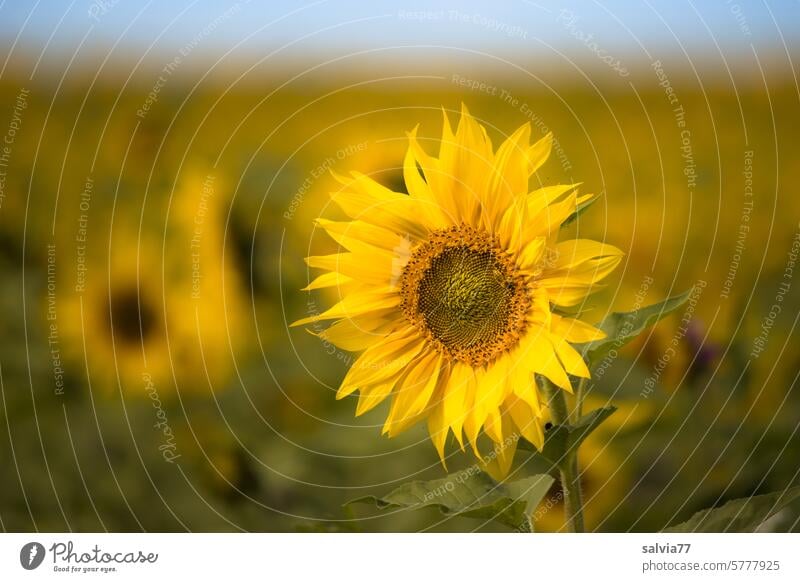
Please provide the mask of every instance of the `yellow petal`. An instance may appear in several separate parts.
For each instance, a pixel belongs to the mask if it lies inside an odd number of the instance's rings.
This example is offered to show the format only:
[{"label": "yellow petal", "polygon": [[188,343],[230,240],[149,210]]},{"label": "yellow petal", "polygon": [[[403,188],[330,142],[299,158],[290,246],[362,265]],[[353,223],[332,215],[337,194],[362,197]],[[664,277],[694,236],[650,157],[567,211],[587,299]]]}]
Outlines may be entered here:
[{"label": "yellow petal", "polygon": [[564,195],[576,189],[581,183],[564,184],[542,187],[530,193],[527,198],[528,208],[531,216],[535,216]]},{"label": "yellow petal", "polygon": [[600,284],[591,284],[581,283],[572,285],[562,280],[552,279],[548,279],[545,283],[544,279],[539,283],[548,290],[551,303],[558,306],[569,307],[577,305],[585,300],[589,294],[596,292],[606,287]]},{"label": "yellow petal", "polygon": [[528,174],[529,176],[536,172],[546,161],[549,157],[552,148],[553,134],[550,132],[531,146],[528,151]]},{"label": "yellow petal", "polygon": [[546,237],[536,237],[524,243],[517,257],[517,262],[520,268],[529,272],[534,272],[540,265],[546,249]]},{"label": "yellow petal", "polygon": [[611,256],[594,259],[562,269],[554,270],[545,270],[539,282],[546,289],[568,286],[590,285],[608,276],[619,264],[622,257],[618,256]]},{"label": "yellow petal", "polygon": [[535,411],[536,414],[541,415],[542,407],[540,401],[535,379],[534,374],[537,370],[531,366],[530,362],[522,361],[514,369],[514,373],[510,378],[512,389],[507,398],[511,398],[513,395],[526,402],[531,409]]},{"label": "yellow petal", "polygon": [[550,328],[552,317],[549,294],[547,290],[538,286],[531,293],[531,306],[526,317],[527,323],[546,329]]},{"label": "yellow petal", "polygon": [[518,349],[519,353],[516,357],[522,358],[529,363],[533,370],[537,373],[544,376],[556,385],[571,393],[572,389],[570,381],[560,362],[550,341],[548,331],[543,328],[538,328],[531,326],[526,335],[520,342]]},{"label": "yellow petal", "polygon": [[499,409],[490,411],[485,424],[485,433],[496,443],[500,444],[503,440],[503,421],[501,413]]},{"label": "yellow petal", "polygon": [[433,397],[438,380],[441,363],[441,354],[432,350],[430,353],[424,355],[412,366],[400,384],[396,389],[390,411],[383,429],[383,433],[394,436],[409,426],[408,421],[418,416],[428,405]]},{"label": "yellow petal", "polygon": [[340,320],[316,335],[322,339],[342,349],[349,351],[361,351],[381,340],[397,323],[391,319],[385,319],[381,317],[373,317],[367,316]]},{"label": "yellow petal", "polygon": [[492,232],[496,230],[505,211],[509,208],[516,197],[527,193],[529,177],[528,166],[528,158],[530,134],[530,124],[525,124],[513,133],[500,147],[497,152],[484,203],[483,216],[486,227]]},{"label": "yellow petal", "polygon": [[534,228],[533,232],[537,235],[552,235],[558,232],[563,222],[572,215],[576,211],[578,206],[586,202],[595,196],[591,194],[580,196],[575,191],[565,196],[564,200],[551,204],[540,211],[531,220],[531,224]]},{"label": "yellow petal", "polygon": [[447,437],[449,431],[449,427],[445,420],[444,405],[440,400],[431,410],[428,416],[428,429],[431,440],[438,454],[443,465],[446,469],[444,450]]},{"label": "yellow petal", "polygon": [[443,129],[443,137],[439,163],[442,174],[448,177],[449,187],[448,189],[460,210],[460,220],[469,224],[475,224],[481,207],[481,203],[485,197],[488,181],[493,165],[493,156],[491,143],[484,128],[472,117],[466,106],[462,105],[461,116],[454,138],[448,128]]},{"label": "yellow petal", "polygon": [[[409,135],[409,148],[413,153],[414,165],[419,164],[424,175],[424,180],[427,185],[427,189],[419,188],[417,195],[427,203],[434,205],[439,209],[441,214],[449,224],[457,224],[461,222],[459,207],[452,194],[452,182],[453,176],[445,173],[441,168],[440,160],[428,155],[418,142],[415,129]],[[445,148],[445,144],[452,144],[454,141],[445,112],[443,111],[444,120],[443,135],[440,145],[440,149]],[[406,163],[404,167],[404,173],[411,170],[407,153]],[[412,179],[416,180],[412,173]]]},{"label": "yellow petal", "polygon": [[315,223],[322,228],[339,244],[348,250],[353,252],[364,249],[364,245],[368,245],[389,251],[393,251],[402,243],[403,237],[383,227],[357,220],[345,222],[334,221],[317,217]]},{"label": "yellow petal", "polygon": [[540,450],[544,447],[544,433],[541,424],[541,412],[532,408],[526,401],[515,396],[512,396],[506,401],[505,406],[509,413],[519,433]]},{"label": "yellow petal", "polygon": [[565,341],[557,336],[551,335],[554,348],[563,366],[568,373],[574,376],[585,378],[590,378],[590,373],[582,356],[570,345]]},{"label": "yellow petal", "polygon": [[489,462],[485,464],[483,468],[497,481],[501,481],[508,475],[518,443],[518,436],[514,432],[514,428],[511,421],[506,420],[501,424],[502,438],[501,443],[496,444],[493,450],[489,455]]},{"label": "yellow petal", "polygon": [[425,237],[429,230],[420,220],[419,202],[406,195],[391,191],[370,178],[361,174],[354,172],[354,177],[343,190],[331,193],[333,201],[351,218],[390,229],[401,237],[408,237],[417,240]]},{"label": "yellow petal", "polygon": [[398,332],[390,334],[366,350],[351,367],[344,379],[337,393],[337,399],[341,399],[359,389],[363,389],[374,384],[380,384],[400,374],[414,359],[422,348],[422,343],[415,331],[410,332]]},{"label": "yellow petal", "polygon": [[386,251],[380,251],[374,247],[375,251],[362,254],[350,253],[337,253],[329,255],[307,257],[306,262],[310,267],[324,269],[338,273],[361,283],[378,286],[391,286],[397,283],[398,273],[394,255]]},{"label": "yellow petal", "polygon": [[[457,171],[458,149],[455,136],[452,131],[446,111],[442,109],[443,123],[438,159],[435,164],[429,163],[422,168],[426,173],[426,177],[434,187],[433,193],[438,197],[446,215],[455,224],[466,222],[471,219],[472,205],[467,208],[462,202],[456,191],[455,182],[458,176],[453,172]],[[419,147],[415,139],[413,143]]]},{"label": "yellow petal", "polygon": [[578,319],[567,318],[553,314],[552,321],[550,329],[553,334],[564,338],[568,341],[574,343],[585,343],[602,339],[606,337],[606,333]]},{"label": "yellow petal", "polygon": [[473,370],[475,379],[475,391],[471,405],[467,413],[464,424],[464,431],[471,445],[474,452],[478,455],[477,440],[479,434],[486,416],[482,411],[485,407],[485,396],[487,391],[492,389],[486,383],[486,376],[487,372],[484,368],[480,367]]},{"label": "yellow petal", "polygon": [[400,371],[381,382],[360,388],[359,395],[355,415],[361,416],[381,403],[391,394],[402,373]]},{"label": "yellow petal", "polygon": [[353,281],[351,278],[336,272],[328,272],[330,273],[325,273],[317,277],[308,285],[301,290],[306,291],[336,286],[340,286],[348,284]]},{"label": "yellow petal", "polygon": [[503,215],[496,233],[501,243],[508,251],[519,257],[522,245],[530,241],[532,237],[539,236],[531,228],[531,224],[527,210],[527,204],[524,198],[517,198]]},{"label": "yellow petal", "polygon": [[[420,201],[418,208],[425,213],[425,220],[427,224],[436,229],[447,228],[454,223],[447,218],[446,209],[441,206],[440,198],[436,196],[428,182],[421,176],[417,165],[419,152],[423,149],[416,144],[416,128],[409,134],[410,144],[405,157],[403,170],[405,182],[410,196]],[[427,157],[428,173],[432,173],[436,170],[430,166],[432,162]]]},{"label": "yellow petal", "polygon": [[607,257],[621,257],[625,254],[619,249],[609,244],[587,239],[573,239],[558,243],[555,248],[555,259],[552,264],[552,269],[567,269],[591,260]]},{"label": "yellow petal", "polygon": [[444,392],[443,405],[443,410],[445,417],[445,421],[452,430],[463,451],[463,429],[468,403],[468,392],[474,389],[474,377],[472,367],[457,363],[451,366],[451,373]]},{"label": "yellow petal", "polygon": [[294,327],[324,320],[349,318],[368,313],[396,307],[401,303],[401,296],[392,288],[382,288],[366,292],[349,294],[341,301],[321,314],[313,315],[294,322],[289,327]]},{"label": "yellow petal", "polygon": [[477,388],[471,414],[471,422],[467,431],[469,440],[474,441],[477,437],[477,433],[484,424],[490,412],[497,409],[506,397],[509,389],[509,378],[511,373],[510,360],[507,355],[501,355],[487,367],[485,372],[476,381]]}]

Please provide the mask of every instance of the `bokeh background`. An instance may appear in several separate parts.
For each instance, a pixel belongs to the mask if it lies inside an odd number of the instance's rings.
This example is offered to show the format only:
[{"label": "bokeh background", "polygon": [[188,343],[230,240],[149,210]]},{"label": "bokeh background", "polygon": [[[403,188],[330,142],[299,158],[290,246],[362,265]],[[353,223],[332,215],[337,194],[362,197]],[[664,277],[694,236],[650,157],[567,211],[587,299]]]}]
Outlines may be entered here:
[{"label": "bokeh background", "polygon": [[[462,102],[487,126],[495,143],[528,121],[535,137],[552,130],[557,138],[551,159],[536,178],[543,183],[583,181],[583,190],[604,195],[568,232],[606,241],[627,251],[621,268],[588,307],[587,319],[652,303],[696,285],[691,303],[603,363],[591,388],[591,407],[614,400],[620,410],[588,442],[580,460],[590,528],[602,531],[654,531],[732,498],[772,491],[798,482],[800,452],[797,326],[800,309],[800,175],[798,59],[800,7],[792,1],[566,2],[260,2],[85,0],[42,2],[0,2],[0,475],[0,528],[7,531],[185,531],[494,531],[497,526],[426,511],[381,513],[367,506],[342,507],[350,498],[384,494],[409,479],[432,479],[445,475],[422,426],[391,441],[380,436],[383,408],[356,419],[352,400],[336,401],[333,394],[353,358],[288,323],[322,309],[333,297],[300,291],[311,278],[302,257],[336,249],[313,225],[313,218],[339,216],[329,204],[330,173],[358,169],[401,191],[405,133],[417,125],[433,152],[445,109],[453,123]],[[539,513],[542,531],[561,528],[560,493],[555,487]],[[764,527],[798,530],[799,507],[789,508]],[[472,459],[454,454],[449,469],[465,468]],[[520,452],[516,476],[529,471]]]}]

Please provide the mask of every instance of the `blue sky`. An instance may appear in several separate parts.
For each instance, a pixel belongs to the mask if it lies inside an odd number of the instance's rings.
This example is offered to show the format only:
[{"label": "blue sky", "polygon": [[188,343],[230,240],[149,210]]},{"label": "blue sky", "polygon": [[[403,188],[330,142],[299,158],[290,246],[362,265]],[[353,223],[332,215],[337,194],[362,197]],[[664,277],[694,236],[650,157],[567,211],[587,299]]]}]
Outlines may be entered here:
[{"label": "blue sky", "polygon": [[607,51],[641,53],[645,50],[698,51],[718,45],[724,50],[749,49],[751,42],[757,49],[782,48],[781,34],[792,51],[800,38],[800,2],[787,0],[639,1],[607,0],[594,1],[506,0],[485,1],[461,0],[390,2],[386,0],[351,1],[323,0],[224,2],[213,0],[134,1],[123,0],[0,0],[0,43],[6,48],[18,38],[17,49],[74,51],[82,41],[85,47],[108,47],[119,40],[121,48],[173,52],[200,36],[204,51],[221,52],[241,43],[240,50],[260,53],[291,43],[286,53],[300,55],[409,44],[431,44],[513,53],[547,50],[574,52],[587,37]]}]

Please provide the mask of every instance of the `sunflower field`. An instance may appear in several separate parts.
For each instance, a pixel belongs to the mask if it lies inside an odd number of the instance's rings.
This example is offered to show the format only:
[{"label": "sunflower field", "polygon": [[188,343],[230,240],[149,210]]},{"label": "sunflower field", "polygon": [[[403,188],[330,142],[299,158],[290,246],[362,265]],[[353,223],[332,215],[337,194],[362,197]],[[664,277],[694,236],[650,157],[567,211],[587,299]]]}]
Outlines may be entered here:
[{"label": "sunflower field", "polygon": [[[455,485],[539,474],[539,493],[526,526],[540,532],[566,530],[567,482],[539,455],[558,418],[540,393],[538,408],[512,395],[462,429],[434,433],[436,409],[427,408],[442,370],[485,368],[539,317],[563,322],[558,374],[536,359],[548,352],[536,344],[524,358],[546,381],[571,391],[582,374],[580,408],[599,425],[590,427],[574,460],[587,531],[659,531],[731,500],[784,490],[800,483],[800,352],[795,339],[800,307],[800,201],[793,190],[800,179],[800,95],[789,55],[769,53],[758,66],[724,70],[711,58],[698,72],[679,61],[655,58],[621,71],[595,63],[589,68],[512,63],[487,57],[425,59],[424,49],[413,45],[397,53],[366,53],[309,66],[271,60],[191,67],[165,59],[150,67],[116,67],[98,60],[33,69],[37,55],[15,56],[0,78],[0,337],[0,473],[0,527],[7,531],[507,531],[517,523],[448,503]],[[557,258],[543,271],[534,265],[555,242],[592,259],[592,293],[552,282],[548,295],[532,291],[480,230],[488,223],[529,261],[536,290],[578,265]],[[682,297],[627,337],[606,344],[589,373],[578,345],[600,339],[593,330],[613,312],[634,312]],[[387,334],[399,320],[411,330],[391,386],[368,381],[391,370],[368,368],[358,353]],[[501,225],[503,185],[572,199],[570,207],[541,206]],[[526,441],[486,463],[470,450],[470,433],[499,442],[518,430]],[[530,178],[480,166],[487,155],[496,163],[523,140]],[[760,526],[771,531],[800,530],[800,502],[794,499]],[[480,215],[463,190],[495,171],[497,192]],[[453,230],[422,245],[392,229],[413,220]],[[405,208],[421,192],[448,192],[452,222],[421,206]],[[386,202],[382,221],[354,218],[351,205],[369,205]],[[466,161],[445,147],[450,140],[491,149]],[[496,332],[479,325],[502,311],[502,343],[477,344]],[[352,313],[378,313],[354,321],[323,316],[343,300]],[[452,323],[445,306],[468,304],[471,318]],[[412,290],[386,300],[374,290],[395,285]],[[441,347],[419,352],[418,330]],[[399,255],[420,261],[419,271],[396,262]],[[442,171],[448,154],[463,173]],[[393,391],[405,382],[429,393]],[[360,251],[371,236],[381,250]],[[491,278],[468,279],[489,268]]]}]

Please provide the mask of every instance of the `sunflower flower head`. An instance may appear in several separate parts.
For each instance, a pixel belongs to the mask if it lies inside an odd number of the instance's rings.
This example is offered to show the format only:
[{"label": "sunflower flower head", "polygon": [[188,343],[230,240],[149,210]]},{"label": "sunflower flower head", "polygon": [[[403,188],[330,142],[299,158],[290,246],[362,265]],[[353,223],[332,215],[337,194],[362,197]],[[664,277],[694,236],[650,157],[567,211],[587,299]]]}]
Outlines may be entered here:
[{"label": "sunflower flower head", "polygon": [[[308,257],[308,266],[326,271],[309,284],[307,290],[337,286],[342,299],[326,311],[295,322],[294,326],[326,321],[333,323],[318,335],[345,350],[361,352],[343,380],[337,399],[358,392],[357,416],[387,400],[391,401],[383,432],[391,437],[424,420],[443,463],[446,442],[451,432],[462,450],[467,442],[492,473],[505,476],[509,469],[520,437],[542,448],[547,407],[535,380],[536,374],[571,393],[570,376],[589,377],[589,369],[572,344],[603,338],[603,332],[581,321],[558,314],[557,308],[579,305],[620,262],[622,253],[613,246],[589,240],[558,241],[560,228],[592,195],[579,196],[576,184],[547,186],[529,191],[529,181],[550,155],[551,134],[530,145],[530,124],[522,125],[495,151],[485,130],[463,105],[459,124],[453,133],[446,114],[437,158],[421,146],[414,130],[410,132],[403,173],[408,194],[396,192],[357,172],[337,178],[342,185],[332,199],[351,220],[340,222],[320,219],[316,222],[343,248],[338,254]],[[487,437],[493,442],[492,453],[483,455],[478,444]]]}]

